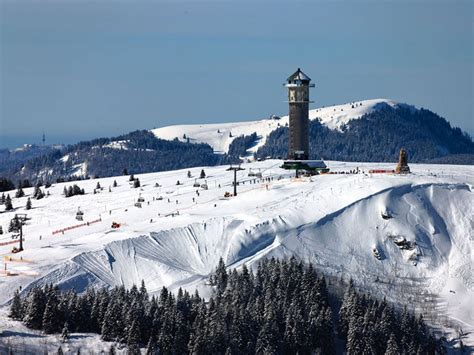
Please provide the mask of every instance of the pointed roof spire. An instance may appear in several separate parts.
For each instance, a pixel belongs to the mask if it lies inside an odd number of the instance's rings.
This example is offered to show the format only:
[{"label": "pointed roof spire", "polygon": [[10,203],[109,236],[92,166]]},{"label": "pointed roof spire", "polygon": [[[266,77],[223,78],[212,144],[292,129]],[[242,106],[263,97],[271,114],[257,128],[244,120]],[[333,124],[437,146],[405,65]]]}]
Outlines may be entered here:
[{"label": "pointed roof spire", "polygon": [[292,74],[287,80],[288,82],[297,81],[305,82],[309,83],[311,80],[304,72],[303,73],[299,67],[297,70],[297,71]]}]

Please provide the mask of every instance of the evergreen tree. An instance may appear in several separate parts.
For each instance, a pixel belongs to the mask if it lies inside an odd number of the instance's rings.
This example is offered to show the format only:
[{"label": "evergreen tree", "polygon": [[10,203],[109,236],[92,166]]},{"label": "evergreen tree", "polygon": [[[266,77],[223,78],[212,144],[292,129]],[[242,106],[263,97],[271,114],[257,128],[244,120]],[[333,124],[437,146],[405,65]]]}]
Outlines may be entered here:
[{"label": "evergreen tree", "polygon": [[45,299],[43,291],[39,287],[35,287],[30,292],[27,298],[26,303],[26,307],[24,320],[27,327],[34,329],[41,329],[43,320],[43,316],[45,305]]},{"label": "evergreen tree", "polygon": [[117,182],[115,181],[117,180],[114,180],[113,185],[114,188],[118,186]]},{"label": "evergreen tree", "polygon": [[96,189],[99,190],[101,189],[101,186],[99,180],[96,185]]},{"label": "evergreen tree", "polygon": [[202,169],[200,173],[200,178],[203,179],[207,176],[206,175],[204,169]]},{"label": "evergreen tree", "polygon": [[12,319],[20,320],[23,318],[24,314],[22,301],[18,290],[16,290],[13,297],[12,302],[10,309],[9,317],[14,318]]},{"label": "evergreen tree", "polygon": [[5,201],[5,211],[8,211],[13,210],[13,207],[11,199],[9,194],[8,194]]},{"label": "evergreen tree", "polygon": [[131,174],[129,178],[129,180],[130,182],[135,181],[135,178],[133,174]]},{"label": "evergreen tree", "polygon": [[190,178],[192,177],[191,173],[188,169],[187,173],[187,177]]},{"label": "evergreen tree", "polygon": [[58,313],[57,306],[54,299],[49,299],[47,302],[43,316],[42,324],[42,328],[45,333],[47,334],[51,334],[57,332],[58,328],[57,319],[57,311]]},{"label": "evergreen tree", "polygon": [[136,179],[135,179],[133,184],[134,188],[137,188],[141,186],[140,181],[137,177]]},{"label": "evergreen tree", "polygon": [[64,354],[61,346],[59,346],[59,347],[56,354],[59,355],[63,355]]},{"label": "evergreen tree", "polygon": [[16,199],[17,198],[20,198],[24,196],[25,196],[25,194],[22,187],[21,186],[20,184],[15,194]]},{"label": "evergreen tree", "polygon": [[14,184],[11,180],[4,178],[0,177],[0,192],[4,192],[7,191],[12,190],[15,188]]},{"label": "evergreen tree", "polygon": [[3,192],[0,198],[0,204],[5,204],[6,197],[4,193]]},{"label": "evergreen tree", "polygon": [[138,324],[138,320],[133,320],[130,327],[129,327],[127,339],[127,349],[128,349],[127,353],[131,355],[140,354],[139,344],[140,340],[140,330]]},{"label": "evergreen tree", "polygon": [[25,209],[28,210],[30,210],[32,207],[31,199],[28,197]]},{"label": "evergreen tree", "polygon": [[396,338],[396,336],[392,333],[390,336],[385,353],[385,355],[396,355],[400,354],[400,352],[398,344]]}]

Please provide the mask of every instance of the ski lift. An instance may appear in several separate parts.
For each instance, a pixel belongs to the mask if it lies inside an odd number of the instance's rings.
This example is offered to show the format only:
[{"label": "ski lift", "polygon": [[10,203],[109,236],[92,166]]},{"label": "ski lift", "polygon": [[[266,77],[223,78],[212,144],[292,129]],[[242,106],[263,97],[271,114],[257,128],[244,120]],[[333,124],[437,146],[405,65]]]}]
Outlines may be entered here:
[{"label": "ski lift", "polygon": [[136,202],[134,205],[135,207],[142,208],[142,206],[141,202]]},{"label": "ski lift", "polygon": [[198,183],[196,178],[195,181],[193,185],[193,187],[200,187],[201,185],[199,182]]},{"label": "ski lift", "polygon": [[163,200],[163,198],[164,197],[160,196],[156,199],[159,200]]},{"label": "ski lift", "polygon": [[262,174],[260,170],[262,169],[259,169],[259,172],[255,173],[254,176],[258,178],[262,178]]},{"label": "ski lift", "polygon": [[140,193],[138,200],[136,201],[139,202],[145,202],[145,200],[141,195]]},{"label": "ski lift", "polygon": [[251,170],[253,169],[251,167],[249,170],[248,177],[251,177],[255,176],[255,172]]},{"label": "ski lift", "polygon": [[76,214],[76,220],[81,221],[83,221],[83,217],[84,213],[80,210],[80,208],[79,206]]},{"label": "ski lift", "polygon": [[208,190],[207,180],[205,180],[205,183],[201,184],[201,188],[204,190]]}]

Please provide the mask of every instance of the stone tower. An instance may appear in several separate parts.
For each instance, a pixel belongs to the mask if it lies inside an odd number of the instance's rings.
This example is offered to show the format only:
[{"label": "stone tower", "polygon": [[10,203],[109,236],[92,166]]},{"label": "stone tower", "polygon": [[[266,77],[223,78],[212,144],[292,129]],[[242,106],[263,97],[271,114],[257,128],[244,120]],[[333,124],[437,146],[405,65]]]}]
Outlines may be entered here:
[{"label": "stone tower", "polygon": [[407,158],[407,154],[405,149],[403,147],[400,151],[399,156],[399,160],[398,164],[396,168],[396,173],[401,174],[405,174],[410,173],[410,169],[408,165]]},{"label": "stone tower", "polygon": [[308,118],[309,110],[309,88],[314,86],[314,84],[310,84],[311,79],[299,69],[289,77],[284,85],[288,90],[289,116],[289,142],[288,159],[303,160],[307,160],[309,156],[309,116]]}]

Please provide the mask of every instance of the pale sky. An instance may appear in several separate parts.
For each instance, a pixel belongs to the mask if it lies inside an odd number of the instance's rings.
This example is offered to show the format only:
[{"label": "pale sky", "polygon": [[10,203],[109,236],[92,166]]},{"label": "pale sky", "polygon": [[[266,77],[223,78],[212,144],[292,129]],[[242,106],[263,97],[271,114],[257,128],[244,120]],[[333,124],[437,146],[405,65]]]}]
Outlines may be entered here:
[{"label": "pale sky", "polygon": [[239,1],[49,0],[0,0],[0,147],[40,142],[42,131],[46,132],[47,143],[71,143],[79,140],[174,124],[224,122],[261,119],[274,114],[286,114],[285,91],[281,84],[299,66],[317,84],[311,95],[314,107],[372,98],[387,98],[432,110],[474,136],[473,97],[474,1]]}]

